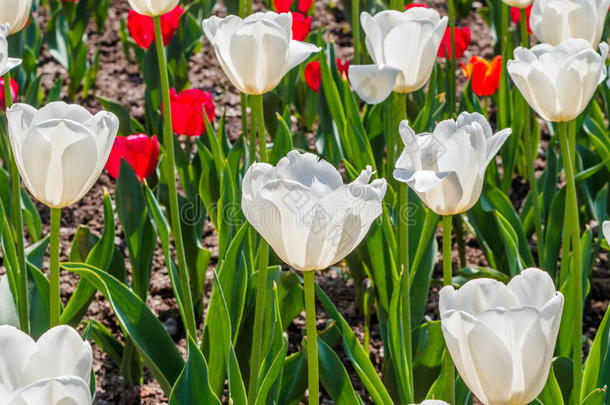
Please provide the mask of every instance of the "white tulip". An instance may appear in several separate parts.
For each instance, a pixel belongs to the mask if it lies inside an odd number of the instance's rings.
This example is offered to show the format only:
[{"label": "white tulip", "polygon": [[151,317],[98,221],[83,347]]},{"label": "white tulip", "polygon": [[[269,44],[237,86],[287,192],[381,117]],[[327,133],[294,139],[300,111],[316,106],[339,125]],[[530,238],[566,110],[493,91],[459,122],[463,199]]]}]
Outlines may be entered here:
[{"label": "white tulip", "polygon": [[439,305],[442,329],[449,352],[461,377],[472,392],[486,405],[524,405],[534,400],[544,387],[550,368],[560,323],[564,299],[563,295],[555,290],[554,283],[548,274],[540,269],[531,268],[523,271],[506,285],[491,279],[476,279],[468,282],[457,291],[451,286],[444,287],[440,292]]},{"label": "white tulip", "polygon": [[503,0],[504,3],[511,7],[514,7],[522,9],[527,8],[531,3],[532,5],[533,0]]},{"label": "white tulip", "polygon": [[92,369],[92,351],[88,342],[84,342],[74,329],[65,325],[50,329],[36,342],[28,335],[11,326],[0,326],[0,405],[60,405],[65,404],[86,405],[92,402],[89,385]]},{"label": "white tulip", "polygon": [[109,112],[100,112],[94,116],[81,106],[68,104],[61,102],[53,102],[38,110],[26,104],[16,104],[8,110],[7,115],[9,126],[9,137],[15,160],[22,178],[30,192],[40,201],[51,208],[61,208],[77,202],[89,191],[99,176],[107,160],[119,127],[118,117]]},{"label": "white tulip", "polygon": [[349,71],[350,81],[354,89],[363,100],[370,104],[376,104],[382,102],[393,91],[400,93],[409,93],[417,90],[424,86],[432,71],[436,58],[447,24],[447,17],[441,17],[435,10],[426,8],[416,7],[401,12],[394,10],[383,11],[373,16],[366,12],[361,13],[361,24],[366,36],[366,45],[375,65],[350,66]]},{"label": "white tulip", "polygon": [[225,73],[236,88],[245,93],[255,95],[261,95],[274,89],[280,82],[287,72],[308,58],[312,53],[319,52],[320,48],[312,44],[292,39],[292,13],[259,12],[251,15],[244,19],[234,15],[230,15],[225,18],[213,16],[203,21],[203,31],[214,47],[216,55]]},{"label": "white tulip", "polygon": [[10,30],[9,34],[13,34],[23,29],[25,26],[29,18],[32,5],[32,0],[2,0],[0,3],[0,24],[7,24],[10,26]]},{"label": "white tulip", "polygon": [[603,235],[607,242],[610,243],[610,221],[604,221],[602,225],[602,227]]},{"label": "white tulip", "polygon": [[606,77],[607,73],[605,63],[608,53],[608,46],[605,42],[600,44],[601,56],[591,48],[588,42],[582,39],[568,39],[556,47],[546,44],[540,44],[528,49],[521,47],[514,50],[514,59],[507,62],[507,70],[513,81],[529,104],[541,117],[548,121],[557,122],[564,122],[572,120],[582,113],[590,101],[597,87]]},{"label": "white tulip", "polygon": [[539,41],[555,46],[570,38],[581,38],[587,40],[594,49],[600,42],[603,33],[606,16],[610,4],[610,0],[536,0],[533,4],[530,17],[530,25],[533,32]]},{"label": "white tulip", "polygon": [[179,4],[179,0],[128,0],[129,4],[137,13],[152,17],[159,16],[167,13],[171,11]]},{"label": "white tulip", "polygon": [[322,270],[340,261],[358,245],[367,233],[372,223],[382,212],[382,203],[387,187],[386,180],[377,179],[368,184],[373,173],[369,167],[352,183],[345,185],[339,172],[329,163],[310,153],[291,152],[280,160],[276,167],[263,163],[255,163],[247,172],[242,183],[242,209],[246,218],[285,263],[299,271]]},{"label": "white tulip", "polygon": [[395,166],[394,177],[398,180],[407,183],[419,196],[426,205],[439,215],[453,215],[467,211],[476,203],[480,196],[487,167],[510,134],[511,129],[505,129],[494,134],[488,121],[480,114],[462,112],[455,121],[451,119],[440,122],[432,133],[416,134],[406,120],[401,122],[399,130],[405,147]]},{"label": "white tulip", "polygon": [[17,311],[12,293],[11,292],[8,277],[5,275],[0,276],[0,325],[11,325],[19,328],[19,321]]},{"label": "white tulip", "polygon": [[0,24],[0,76],[3,76],[11,70],[21,64],[21,59],[13,58],[8,57],[8,42],[6,38],[9,34],[10,28],[9,24]]}]

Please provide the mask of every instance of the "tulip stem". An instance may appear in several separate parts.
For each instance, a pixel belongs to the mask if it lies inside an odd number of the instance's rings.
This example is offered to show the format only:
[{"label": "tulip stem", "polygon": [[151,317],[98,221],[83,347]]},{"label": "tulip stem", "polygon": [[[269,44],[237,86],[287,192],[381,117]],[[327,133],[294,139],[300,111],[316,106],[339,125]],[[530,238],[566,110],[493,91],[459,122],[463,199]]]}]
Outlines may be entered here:
[{"label": "tulip stem", "polygon": [[306,335],[307,346],[308,376],[309,396],[309,405],[319,405],[318,361],[317,336],[315,298],[315,271],[307,271],[303,273],[304,283],[306,322],[307,337]]},{"label": "tulip stem", "polygon": [[360,23],[359,19],[360,9],[360,0],[352,0],[352,11],[351,15],[352,21],[353,45],[354,59],[354,64],[358,65],[361,63],[360,58],[361,58],[360,51],[360,42],[361,44],[360,35]]},{"label": "tulip stem", "polygon": [[[266,289],[269,246],[265,240],[261,238],[259,253],[257,288],[254,323],[253,330],[253,341],[250,366],[250,373],[248,391],[249,404],[251,404],[256,400],[256,396],[258,389],[258,384],[263,338],[263,326],[266,309]],[[256,121],[259,145],[260,162],[267,162],[266,138],[264,118],[263,99],[263,95],[255,95],[250,97],[252,114],[252,120]]]},{"label": "tulip stem", "polygon": [[59,257],[59,246],[60,228],[61,208],[51,208],[50,241],[50,271],[49,275],[50,285],[50,326],[51,328],[59,325],[60,313],[60,280]]},{"label": "tulip stem", "polygon": [[[558,135],[560,139],[561,151],[566,179],[566,188],[567,186],[564,228],[570,232],[572,252],[571,253],[571,268],[572,272],[570,276],[573,284],[572,288],[574,312],[573,335],[573,382],[572,399],[571,403],[576,404],[580,402],[580,395],[582,379],[582,332],[583,310],[582,285],[582,262],[581,257],[580,234],[579,214],[576,187],[575,182],[574,161],[571,155],[576,152],[570,148],[570,143],[567,132],[567,123],[563,122],[558,122]],[[568,257],[562,257],[562,260],[569,260]]]},{"label": "tulip stem", "polygon": [[[442,241],[443,263],[443,283],[445,286],[452,285],[452,215],[442,216]],[[454,405],[455,403],[455,372],[452,360],[447,348],[445,359],[446,374],[445,375],[445,399],[449,404]]]},{"label": "tulip stem", "polygon": [[[448,0],[449,27],[450,29],[450,40],[451,44],[450,55],[447,55],[448,76],[449,80],[448,98],[450,118],[455,117],[456,99],[456,60],[455,33],[455,26],[456,14],[454,0]],[[447,54],[447,50],[444,51]]]},{"label": "tulip stem", "polygon": [[[10,142],[8,142],[8,151],[10,162],[10,171],[12,192],[11,205],[13,227],[18,263],[18,270],[19,280],[17,292],[17,306],[19,313],[19,317],[20,327],[25,333],[29,333],[29,303],[28,288],[27,269],[24,246],[25,241],[24,239],[23,220],[21,206],[21,193],[20,178],[18,169],[10,147]],[[10,84],[10,74],[8,71],[4,76],[4,86],[5,104],[7,112],[13,103],[12,91]]]},{"label": "tulip stem", "polygon": [[178,201],[177,185],[175,173],[175,159],[171,112],[168,70],[161,29],[160,16],[153,17],[155,29],[155,39],[159,67],[162,91],[164,124],[163,137],[163,145],[166,152],[164,168],[168,184],[172,234],[175,246],[182,292],[182,298],[178,292],[177,286],[173,286],[176,296],[181,298],[183,305],[183,322],[188,335],[197,341],[197,330],[189,277],[187,267],[182,235]]}]

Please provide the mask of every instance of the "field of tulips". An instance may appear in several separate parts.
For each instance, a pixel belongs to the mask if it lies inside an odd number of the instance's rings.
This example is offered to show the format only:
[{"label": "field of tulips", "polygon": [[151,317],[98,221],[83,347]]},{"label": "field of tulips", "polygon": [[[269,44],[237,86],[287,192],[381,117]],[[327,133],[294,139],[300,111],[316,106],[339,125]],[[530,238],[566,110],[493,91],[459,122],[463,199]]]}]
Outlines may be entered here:
[{"label": "field of tulips", "polygon": [[607,69],[610,0],[127,0],[0,0],[0,405],[265,404],[610,405],[610,268],[610,80]]}]

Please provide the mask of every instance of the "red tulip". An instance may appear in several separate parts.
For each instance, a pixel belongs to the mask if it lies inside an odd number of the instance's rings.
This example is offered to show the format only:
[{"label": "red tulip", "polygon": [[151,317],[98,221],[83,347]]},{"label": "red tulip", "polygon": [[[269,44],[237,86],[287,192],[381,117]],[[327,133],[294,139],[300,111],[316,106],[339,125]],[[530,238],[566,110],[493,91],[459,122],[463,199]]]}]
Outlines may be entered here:
[{"label": "red tulip", "polygon": [[[1,76],[0,79],[0,111],[5,111],[6,109],[5,95],[4,88],[4,80]],[[16,102],[17,100],[18,93],[19,89],[17,82],[13,79],[11,77],[10,81],[11,89],[11,94],[13,102]]]},{"label": "red tulip", "polygon": [[311,8],[313,4],[313,0],[299,0],[298,3],[298,8],[302,13],[307,14]]},{"label": "red tulip", "polygon": [[[470,29],[467,27],[462,28],[462,29],[455,27],[454,32],[456,59],[458,59],[462,57],[466,49],[470,43],[471,37]],[[446,57],[445,49],[447,49],[447,53],[451,59],[451,40],[450,29],[451,28],[447,27],[442,40],[438,53],[438,57]]]},{"label": "red tulip", "polygon": [[311,25],[312,20],[312,16],[306,16],[298,12],[292,12],[293,21],[292,26],[293,39],[299,41],[304,41],[309,33]]},{"label": "red tulip", "polygon": [[417,7],[428,8],[429,8],[429,6],[425,4],[421,3],[412,3],[405,6],[405,10],[406,10]]},{"label": "red tulip", "polygon": [[[130,8],[128,15],[127,22],[128,29],[131,35],[139,46],[144,49],[148,49],[155,38],[154,22],[152,17],[139,14]],[[179,22],[180,18],[185,11],[179,5],[171,11],[161,16],[161,28],[164,46],[167,46],[171,40],[175,32],[179,27]]]},{"label": "red tulip", "polygon": [[337,57],[335,61],[338,70],[340,74],[343,78],[348,79],[348,74],[350,63],[349,61],[342,61],[342,60],[338,58]]},{"label": "red tulip", "polygon": [[292,4],[292,0],[275,0],[273,1],[275,9],[277,13],[285,13],[290,12],[290,9]]},{"label": "red tulip", "polygon": [[320,61],[312,61],[306,65],[304,72],[305,80],[309,87],[316,92],[318,92],[320,87],[321,81],[321,72]]},{"label": "red tulip", "polygon": [[151,175],[157,166],[159,153],[159,144],[156,136],[149,137],[144,134],[140,134],[123,137],[116,137],[105,168],[112,177],[116,179],[119,175],[121,162],[123,158],[131,167],[140,181],[144,180]]},{"label": "red tulip", "polygon": [[463,72],[466,77],[471,79],[472,88],[475,94],[482,96],[488,96],[492,95],[497,91],[499,86],[502,66],[502,57],[499,55],[493,58],[491,62],[488,61],[475,55],[471,57],[468,66],[461,64]]},{"label": "red tulip", "polygon": [[[518,25],[521,21],[521,17],[520,8],[512,7],[511,6],[510,13],[512,22]],[[530,23],[530,16],[533,4],[531,4],[526,8],[526,12],[527,26],[528,34],[532,34],[534,32],[531,30]]]},{"label": "red tulip", "polygon": [[204,109],[210,122],[214,119],[215,113],[215,108],[211,94],[202,90],[196,89],[187,89],[178,94],[173,87],[170,91],[171,114],[174,133],[181,135],[194,136],[199,136],[205,133],[206,128],[203,113]]}]

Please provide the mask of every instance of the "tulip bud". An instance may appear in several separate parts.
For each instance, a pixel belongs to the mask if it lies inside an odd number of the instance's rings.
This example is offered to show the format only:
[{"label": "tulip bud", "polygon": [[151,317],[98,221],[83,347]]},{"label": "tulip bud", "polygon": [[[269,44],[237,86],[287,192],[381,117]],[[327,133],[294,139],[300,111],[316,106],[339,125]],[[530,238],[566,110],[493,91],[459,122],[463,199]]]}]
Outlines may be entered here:
[{"label": "tulip bud", "polygon": [[405,147],[396,164],[394,175],[395,179],[407,183],[418,195],[427,206],[439,215],[453,215],[465,212],[477,202],[480,196],[487,167],[510,134],[512,129],[506,129],[494,134],[488,121],[480,114],[463,112],[455,121],[451,119],[440,122],[433,132],[416,135],[406,120],[401,122],[399,131]]},{"label": "tulip bud", "polygon": [[564,299],[563,295],[555,290],[554,284],[548,273],[539,269],[531,268],[523,271],[506,285],[491,279],[476,279],[468,282],[457,291],[450,285],[440,291],[439,308],[443,333],[449,352],[460,375],[468,387],[481,402],[488,405],[510,404],[525,405],[534,400],[542,390],[548,377],[560,323]]},{"label": "tulip bud", "polygon": [[530,24],[533,32],[540,41],[555,46],[570,38],[582,38],[589,42],[590,46],[594,48],[600,43],[609,6],[610,0],[536,0],[533,4],[530,19]]},{"label": "tulip bud", "polygon": [[53,102],[38,110],[26,104],[16,104],[7,111],[10,142],[14,158],[22,178],[28,189],[39,201],[52,208],[61,208],[75,203],[87,193],[96,181],[108,158],[119,127],[118,117],[109,112],[100,112],[94,116],[81,106],[68,104],[61,102]]},{"label": "tulip bud", "polygon": [[361,242],[373,222],[382,212],[382,203],[387,187],[385,179],[377,179],[368,184],[373,173],[369,166],[353,183],[345,185],[339,172],[329,163],[310,153],[291,152],[280,160],[276,167],[263,163],[254,163],[247,172],[242,183],[242,209],[247,220],[269,244],[283,261],[295,269],[301,271],[320,270],[325,269],[343,259]]},{"label": "tulip bud", "polygon": [[507,70],[515,84],[529,104],[538,114],[546,120],[554,122],[564,122],[572,120],[582,113],[591,99],[597,87],[606,77],[607,73],[605,63],[608,53],[608,46],[605,42],[600,44],[601,56],[591,48],[589,43],[582,39],[569,39],[554,47],[547,44],[540,44],[528,49],[521,47],[514,50],[514,59],[507,62]]},{"label": "tulip bud", "polygon": [[11,70],[21,64],[22,60],[15,58],[10,58],[8,54],[8,42],[6,38],[8,36],[10,28],[9,24],[0,24],[0,76],[3,76]]},{"label": "tulip bud", "polygon": [[371,104],[381,103],[393,91],[401,93],[407,93],[415,91],[423,87],[430,75],[447,25],[447,17],[441,18],[436,10],[420,7],[414,7],[402,12],[391,10],[383,11],[373,16],[366,12],[361,13],[361,24],[366,35],[366,45],[375,65],[351,66],[349,70],[350,81],[354,89],[363,100]]},{"label": "tulip bud", "polygon": [[150,138],[144,134],[139,134],[123,137],[116,137],[110,154],[105,167],[109,174],[114,178],[118,178],[120,171],[121,163],[123,159],[130,165],[139,180],[142,181],[150,176],[156,168],[158,162],[159,150],[159,144],[156,136],[154,135]]},{"label": "tulip bud", "polygon": [[203,21],[203,31],[214,47],[215,52],[221,66],[233,85],[243,92],[252,95],[261,95],[274,89],[279,83],[287,72],[305,60],[312,54],[322,50],[313,44],[292,40],[292,13],[259,12],[251,15],[244,19],[233,15],[223,18],[213,16]]},{"label": "tulip bud", "polygon": [[151,17],[160,16],[169,12],[173,10],[178,4],[180,0],[128,0],[129,4],[137,13]]},{"label": "tulip bud", "polygon": [[84,341],[73,328],[64,325],[50,329],[35,342],[30,336],[11,326],[0,326],[0,386],[2,404],[38,404],[51,405],[72,404],[87,405],[92,403],[89,385],[92,369],[92,351],[88,342]]},{"label": "tulip bud", "polygon": [[10,26],[10,30],[9,34],[13,34],[22,30],[25,26],[29,18],[32,5],[32,0],[13,0],[9,1],[5,0],[0,2],[0,24],[7,24]]}]

